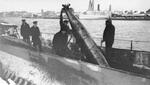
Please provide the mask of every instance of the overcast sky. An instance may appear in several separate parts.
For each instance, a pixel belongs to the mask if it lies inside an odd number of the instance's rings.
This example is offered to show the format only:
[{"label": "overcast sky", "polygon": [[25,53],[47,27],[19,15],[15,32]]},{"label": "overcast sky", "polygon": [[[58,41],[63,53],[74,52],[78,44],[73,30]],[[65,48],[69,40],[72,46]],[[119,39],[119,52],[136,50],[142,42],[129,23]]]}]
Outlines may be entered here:
[{"label": "overcast sky", "polygon": [[[87,10],[88,6],[89,0],[0,0],[0,11],[20,11],[24,10],[25,11],[36,12],[40,12],[41,9],[47,10],[60,11],[61,5],[61,4],[66,3],[71,3],[71,8],[72,6],[75,10],[76,11],[83,11]],[[95,5],[99,4],[97,3],[101,4],[101,9],[104,10],[108,9],[110,2],[112,6],[112,10],[140,10],[145,11],[149,9],[150,9],[150,0],[95,0]],[[95,8],[96,10],[96,7]]]}]

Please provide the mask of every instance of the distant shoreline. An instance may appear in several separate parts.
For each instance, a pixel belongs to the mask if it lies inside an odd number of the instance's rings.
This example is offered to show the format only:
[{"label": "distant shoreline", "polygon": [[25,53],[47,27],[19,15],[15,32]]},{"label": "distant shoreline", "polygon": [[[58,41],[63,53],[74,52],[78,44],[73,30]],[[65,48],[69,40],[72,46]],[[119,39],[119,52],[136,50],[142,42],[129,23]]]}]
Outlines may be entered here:
[{"label": "distant shoreline", "polygon": [[[121,20],[134,21],[142,21],[140,20],[145,21],[150,21],[150,17],[112,17],[112,20]],[[26,18],[29,19],[60,19],[58,18]],[[106,20],[106,18],[102,19],[94,19],[90,18],[92,19],[78,19],[81,20]]]},{"label": "distant shoreline", "polygon": [[[113,17],[110,19],[115,20],[128,21],[150,21],[150,16],[145,18],[143,17],[135,17],[137,18],[128,17],[124,18],[126,17]],[[40,18],[28,17],[1,17],[0,22],[6,22],[2,19],[7,18],[18,18],[22,19],[20,18],[25,19],[50,19],[59,20],[59,18],[58,17],[54,18],[42,18],[38,17]],[[81,20],[89,20],[87,21],[92,20],[106,20],[106,18],[102,19],[94,19],[90,18],[92,19],[78,19]]]}]

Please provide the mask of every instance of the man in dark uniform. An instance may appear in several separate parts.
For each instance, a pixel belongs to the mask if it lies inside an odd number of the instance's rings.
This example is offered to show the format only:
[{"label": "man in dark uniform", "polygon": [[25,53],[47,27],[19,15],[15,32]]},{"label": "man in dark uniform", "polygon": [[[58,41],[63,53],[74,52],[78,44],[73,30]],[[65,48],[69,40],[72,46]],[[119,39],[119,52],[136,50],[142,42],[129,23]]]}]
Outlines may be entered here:
[{"label": "man in dark uniform", "polygon": [[22,19],[21,32],[22,38],[23,36],[23,41],[27,42],[28,44],[30,41],[30,37],[29,39],[30,33],[30,28],[29,24],[27,24],[25,19]]},{"label": "man in dark uniform", "polygon": [[111,19],[107,19],[109,20],[106,20],[106,26],[103,34],[103,38],[102,42],[105,42],[106,50],[106,57],[107,55],[106,59],[108,60],[108,63],[110,61],[111,49],[114,42],[115,30],[115,28],[113,24],[112,23]]},{"label": "man in dark uniform", "polygon": [[33,46],[34,47],[37,49],[38,46],[39,51],[43,50],[41,48],[41,42],[40,38],[41,34],[38,26],[37,25],[37,21],[35,21],[34,20],[33,25],[30,30],[31,30],[31,34],[32,38]]},{"label": "man in dark uniform", "polygon": [[59,32],[54,35],[53,42],[53,49],[55,50],[56,54],[61,55],[59,56],[64,56],[65,54],[65,50],[67,49],[67,45],[68,37],[67,30],[65,29],[61,29]]},{"label": "man in dark uniform", "polygon": [[62,9],[60,16],[60,26],[61,28],[59,32],[54,35],[53,42],[52,41],[53,45],[53,48],[56,53],[57,54],[61,56],[65,56],[65,55],[67,51],[65,50],[68,50],[67,44],[68,42],[68,32],[69,30],[68,21],[66,20],[63,21],[63,16],[62,15],[63,11]]}]

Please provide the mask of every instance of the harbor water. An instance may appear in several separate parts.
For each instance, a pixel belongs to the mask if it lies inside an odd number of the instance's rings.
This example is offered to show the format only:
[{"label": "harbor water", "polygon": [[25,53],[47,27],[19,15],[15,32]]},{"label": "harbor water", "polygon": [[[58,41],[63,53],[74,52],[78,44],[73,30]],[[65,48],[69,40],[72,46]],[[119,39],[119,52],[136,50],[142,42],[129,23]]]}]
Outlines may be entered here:
[{"label": "harbor water", "polygon": [[[148,51],[150,51],[150,25],[150,21],[137,21],[130,20],[132,21],[124,20],[113,20],[112,22],[114,25],[116,29],[115,30],[115,41],[113,46],[114,48],[129,49],[131,48],[131,40],[132,42],[133,50]],[[53,39],[53,35],[57,32],[58,32],[60,28],[59,24],[59,20],[57,19],[26,19],[27,23],[29,23],[30,26],[32,26],[32,22],[35,20],[39,22],[38,23],[40,29],[42,33],[42,36],[47,39]],[[100,42],[102,38],[104,29],[105,27],[105,20],[81,20],[82,23],[86,28],[97,44],[97,45],[101,46]],[[18,29],[20,29],[21,23],[21,19],[23,18],[12,18],[8,17],[10,18],[0,18],[3,20],[9,23],[18,25]],[[103,43],[102,45],[105,46]]]}]

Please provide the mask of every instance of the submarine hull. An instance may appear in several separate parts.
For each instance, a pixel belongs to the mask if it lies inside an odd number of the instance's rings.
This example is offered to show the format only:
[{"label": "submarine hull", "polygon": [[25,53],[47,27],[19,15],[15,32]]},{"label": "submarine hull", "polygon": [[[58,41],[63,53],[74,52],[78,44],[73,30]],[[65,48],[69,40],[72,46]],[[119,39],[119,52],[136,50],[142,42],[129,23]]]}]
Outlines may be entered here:
[{"label": "submarine hull", "polygon": [[4,79],[6,80],[11,79],[15,82],[18,83],[19,81],[20,85],[22,85],[26,83],[24,82],[37,85],[46,85],[50,84],[59,85],[150,85],[150,79],[145,77],[132,74],[128,72],[123,71],[116,69],[111,68],[101,67],[100,66],[84,62],[58,56],[52,53],[52,49],[51,51],[50,47],[48,51],[44,49],[43,52],[39,53],[30,46],[21,40],[15,38],[7,37],[2,37],[1,35],[0,40],[0,76]]}]

